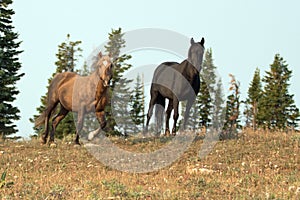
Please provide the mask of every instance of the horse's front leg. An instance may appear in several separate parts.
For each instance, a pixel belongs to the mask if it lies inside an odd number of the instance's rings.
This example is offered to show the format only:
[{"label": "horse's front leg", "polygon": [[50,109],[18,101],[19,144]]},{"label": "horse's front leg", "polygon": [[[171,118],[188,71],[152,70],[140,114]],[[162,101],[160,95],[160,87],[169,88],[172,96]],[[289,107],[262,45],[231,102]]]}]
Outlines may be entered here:
[{"label": "horse's front leg", "polygon": [[101,129],[104,129],[106,125],[105,112],[105,108],[108,103],[108,98],[107,96],[109,95],[105,95],[101,98],[100,98],[95,107],[95,113],[98,121],[100,125]]},{"label": "horse's front leg", "polygon": [[79,138],[79,134],[83,127],[84,117],[85,111],[86,110],[82,109],[80,111],[79,109],[77,122],[76,129],[76,134],[75,138],[74,143],[80,145]]},{"label": "horse's front leg", "polygon": [[179,108],[179,102],[177,98],[178,97],[173,97],[173,102],[174,114],[173,116],[174,122],[172,130],[172,135],[176,135],[176,126],[179,115],[178,106]]},{"label": "horse's front leg", "polygon": [[102,130],[106,127],[106,122],[107,124],[105,116],[105,111],[99,111],[101,112],[96,112],[96,116]]},{"label": "horse's front leg", "polygon": [[93,138],[99,134],[102,128],[103,131],[106,126],[105,111],[98,111],[98,112],[96,111],[95,113],[98,121],[100,125],[100,128],[96,129],[97,130],[91,131],[88,135],[88,139],[89,141],[93,140]]}]

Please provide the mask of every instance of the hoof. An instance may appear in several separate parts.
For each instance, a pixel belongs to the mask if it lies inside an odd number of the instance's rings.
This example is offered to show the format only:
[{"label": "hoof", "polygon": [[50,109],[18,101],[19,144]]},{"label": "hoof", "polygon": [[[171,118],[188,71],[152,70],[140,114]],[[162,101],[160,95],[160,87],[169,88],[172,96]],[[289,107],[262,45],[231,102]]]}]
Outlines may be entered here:
[{"label": "hoof", "polygon": [[56,148],[57,146],[57,144],[53,142],[50,144],[50,148]]},{"label": "hoof", "polygon": [[176,136],[176,129],[174,127],[172,130],[172,136]]},{"label": "hoof", "polygon": [[94,140],[93,139],[97,134],[98,136],[98,134],[100,130],[99,128],[95,130],[90,132],[88,135],[88,141]]},{"label": "hoof", "polygon": [[107,121],[103,122],[100,124],[102,130],[104,130],[104,128],[105,128],[107,123],[105,122]]},{"label": "hoof", "polygon": [[170,135],[170,131],[168,130],[165,131],[165,136],[169,137]]},{"label": "hoof", "polygon": [[40,138],[40,142],[42,145],[46,144],[47,140],[46,138],[42,137]]}]

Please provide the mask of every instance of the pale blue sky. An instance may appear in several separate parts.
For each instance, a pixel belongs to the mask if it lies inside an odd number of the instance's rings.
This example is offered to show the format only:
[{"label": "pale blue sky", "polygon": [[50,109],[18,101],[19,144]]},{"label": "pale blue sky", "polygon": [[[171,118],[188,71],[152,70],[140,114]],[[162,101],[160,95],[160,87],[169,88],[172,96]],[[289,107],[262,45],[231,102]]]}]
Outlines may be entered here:
[{"label": "pale blue sky", "polygon": [[[107,40],[107,35],[111,30],[120,27],[125,31],[129,31],[144,28],[158,28],[171,30],[189,37],[193,37],[198,41],[204,36],[206,40],[206,48],[212,48],[216,65],[226,87],[229,81],[228,74],[232,72],[241,83],[242,94],[244,98],[256,67],[260,67],[262,76],[273,60],[275,54],[279,53],[286,60],[293,72],[290,91],[294,94],[298,107],[300,107],[300,93],[298,88],[300,77],[300,62],[299,58],[300,32],[299,22],[300,18],[300,1],[296,0],[226,0],[215,0],[205,1],[199,0],[189,1],[159,0],[145,1],[139,0],[117,1],[89,0],[84,1],[70,0],[54,0],[50,1],[38,0],[14,0],[13,8],[16,13],[13,18],[15,29],[20,35],[19,39],[23,41],[21,47],[24,51],[20,57],[23,64],[22,72],[27,73],[17,85],[20,91],[16,104],[21,109],[21,119],[17,124],[20,131],[19,135],[28,136],[33,133],[32,126],[28,119],[36,113],[35,108],[40,105],[40,97],[45,94],[47,81],[55,69],[56,54],[58,45],[65,40],[67,34],[71,33],[71,40],[82,40],[83,60],[99,45]],[[162,57],[157,64],[166,60]]]}]

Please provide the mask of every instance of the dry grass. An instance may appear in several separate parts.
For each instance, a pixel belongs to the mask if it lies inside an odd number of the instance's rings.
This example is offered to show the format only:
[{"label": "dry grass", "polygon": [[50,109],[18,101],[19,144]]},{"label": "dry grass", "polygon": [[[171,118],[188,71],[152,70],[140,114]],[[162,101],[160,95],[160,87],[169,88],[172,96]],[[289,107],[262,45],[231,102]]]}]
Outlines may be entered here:
[{"label": "dry grass", "polygon": [[[201,160],[197,155],[203,141],[199,139],[195,141],[186,153],[172,165],[151,173],[137,174],[115,171],[103,165],[87,152],[84,147],[76,147],[60,140],[57,148],[50,148],[46,145],[40,145],[38,141],[20,142],[0,142],[0,177],[3,172],[7,172],[7,176],[0,179],[0,199],[300,199],[300,149],[300,135],[295,133],[289,135],[282,133],[256,133],[246,132],[237,140],[230,140],[218,142],[211,153]],[[140,142],[130,139],[126,141],[122,139],[114,139],[115,143],[124,148],[133,149],[155,149],[168,140],[160,140],[156,139]]]}]

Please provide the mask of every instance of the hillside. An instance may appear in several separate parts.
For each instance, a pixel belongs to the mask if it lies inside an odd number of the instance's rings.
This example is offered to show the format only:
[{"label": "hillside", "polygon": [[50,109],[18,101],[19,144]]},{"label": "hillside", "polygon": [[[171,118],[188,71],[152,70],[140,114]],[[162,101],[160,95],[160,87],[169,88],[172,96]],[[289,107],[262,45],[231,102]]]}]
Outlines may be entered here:
[{"label": "hillside", "polygon": [[[0,141],[0,174],[4,175],[0,181],[0,199],[300,199],[300,133],[291,134],[279,133],[254,133],[246,132],[237,140],[219,141],[212,150],[204,159],[199,159],[198,152],[203,142],[200,138],[196,139],[188,150],[175,162],[170,166],[154,172],[135,174],[113,170],[97,161],[83,146],[75,147],[67,141],[57,141],[57,148],[51,148],[47,145],[40,145],[37,140],[20,142]],[[134,139],[112,138],[113,142],[123,148],[134,150],[151,150],[159,148],[168,140],[158,139],[138,140]]]}]

